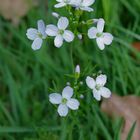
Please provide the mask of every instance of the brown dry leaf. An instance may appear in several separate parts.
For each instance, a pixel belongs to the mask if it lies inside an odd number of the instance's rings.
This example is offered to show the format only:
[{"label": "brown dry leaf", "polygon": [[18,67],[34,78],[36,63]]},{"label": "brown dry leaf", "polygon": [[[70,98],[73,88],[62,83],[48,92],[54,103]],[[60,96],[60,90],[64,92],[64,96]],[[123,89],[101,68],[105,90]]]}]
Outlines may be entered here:
[{"label": "brown dry leaf", "polygon": [[140,42],[134,42],[133,45],[133,47],[137,49],[139,52],[140,50]]},{"label": "brown dry leaf", "polygon": [[14,24],[18,24],[21,17],[25,16],[28,11],[33,4],[34,3],[35,4],[36,4],[35,1],[37,0],[33,0],[33,1],[32,3],[32,0],[0,0],[0,14],[6,19],[11,20]]},{"label": "brown dry leaf", "polygon": [[114,94],[113,94],[111,98],[109,100],[105,100],[102,102],[101,109],[109,115],[113,117],[118,116],[123,117],[125,119],[125,123],[123,128],[122,131],[121,140],[125,140],[126,139],[131,128],[135,121],[136,121],[136,125],[132,139],[133,140],[140,140],[140,98],[135,96],[127,96],[121,97]]}]

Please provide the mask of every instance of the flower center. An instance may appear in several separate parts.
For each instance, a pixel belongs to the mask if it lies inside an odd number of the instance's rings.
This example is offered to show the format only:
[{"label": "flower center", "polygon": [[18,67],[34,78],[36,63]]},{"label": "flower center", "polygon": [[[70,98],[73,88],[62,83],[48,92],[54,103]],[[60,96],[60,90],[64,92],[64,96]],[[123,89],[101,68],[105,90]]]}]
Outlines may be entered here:
[{"label": "flower center", "polygon": [[64,30],[59,30],[59,34],[62,34],[60,35],[64,34]]},{"label": "flower center", "polygon": [[95,86],[96,90],[100,90],[101,86],[99,85],[97,85]]},{"label": "flower center", "polygon": [[37,34],[39,38],[42,38],[43,37],[41,33],[39,31]]},{"label": "flower center", "polygon": [[96,36],[98,37],[100,37],[104,34],[102,33],[97,33]]},{"label": "flower center", "polygon": [[64,3],[68,4],[69,2],[70,4],[70,0],[64,0]]},{"label": "flower center", "polygon": [[65,98],[62,99],[62,104],[66,104],[67,103],[67,99]]}]

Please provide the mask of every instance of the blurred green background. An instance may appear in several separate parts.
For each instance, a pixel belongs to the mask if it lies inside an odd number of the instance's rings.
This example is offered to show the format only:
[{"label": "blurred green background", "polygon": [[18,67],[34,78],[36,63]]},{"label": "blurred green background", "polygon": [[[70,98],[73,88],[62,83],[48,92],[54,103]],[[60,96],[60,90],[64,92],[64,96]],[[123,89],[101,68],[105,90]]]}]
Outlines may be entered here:
[{"label": "blurred green background", "polygon": [[121,123],[121,119],[110,119],[107,115],[100,111],[100,107],[97,103],[93,103],[92,93],[85,93],[87,96],[78,113],[78,115],[71,115],[66,118],[60,118],[57,113],[53,105],[49,103],[48,98],[49,93],[51,93],[50,87],[59,93],[69,80],[64,74],[69,74],[73,72],[70,59],[70,46],[74,47],[73,48],[74,64],[80,64],[82,71],[88,69],[92,71],[95,65],[97,66],[96,70],[102,70],[108,77],[108,86],[112,92],[122,96],[130,94],[140,96],[140,52],[131,45],[140,40],[140,0],[97,0],[93,6],[96,11],[89,14],[85,14],[85,19],[103,17],[106,21],[106,31],[111,32],[115,37],[112,45],[107,47],[103,52],[99,50],[95,42],[86,38],[84,42],[77,40],[72,44],[65,43],[60,49],[55,48],[53,44],[53,40],[47,40],[39,51],[33,51],[31,48],[31,42],[26,37],[26,30],[30,27],[36,27],[37,21],[39,19],[43,19],[47,24],[52,23],[56,23],[57,20],[50,14],[54,11],[58,11],[62,15],[66,15],[65,9],[58,10],[54,9],[55,0],[43,0],[39,2],[39,6],[31,9],[24,18],[21,19],[19,26],[15,26],[1,16],[0,17],[0,140],[79,140],[119,140]]}]

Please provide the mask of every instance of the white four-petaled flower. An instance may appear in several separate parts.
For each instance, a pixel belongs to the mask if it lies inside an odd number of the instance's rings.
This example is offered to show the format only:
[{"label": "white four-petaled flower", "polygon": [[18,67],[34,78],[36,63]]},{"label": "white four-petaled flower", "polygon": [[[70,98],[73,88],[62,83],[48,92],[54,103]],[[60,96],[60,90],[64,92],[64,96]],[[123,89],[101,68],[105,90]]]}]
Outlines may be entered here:
[{"label": "white four-petaled flower", "polygon": [[100,101],[101,100],[101,96],[105,98],[109,98],[111,95],[111,91],[107,88],[103,86],[106,84],[107,79],[106,75],[101,75],[103,74],[99,75],[96,79],[95,81],[93,78],[92,78],[88,76],[86,79],[86,83],[89,88],[92,89],[93,95],[96,100]]},{"label": "white four-petaled flower", "polygon": [[61,116],[65,117],[68,113],[68,111],[69,109],[76,110],[78,109],[80,104],[78,100],[73,98],[72,99],[73,93],[73,88],[69,87],[71,86],[67,86],[63,89],[62,94],[62,95],[58,93],[53,93],[49,95],[49,101],[53,104],[57,104],[59,105],[57,110],[60,116]]},{"label": "white four-petaled flower", "polygon": [[76,8],[77,9],[81,9],[81,10],[90,12],[93,11],[93,8],[89,7],[96,1],[94,0],[71,0],[70,4]]},{"label": "white four-petaled flower", "polygon": [[113,40],[113,36],[109,33],[105,33],[103,32],[105,23],[104,19],[99,19],[97,23],[97,28],[95,27],[91,27],[88,31],[88,37],[91,39],[96,39],[96,41],[98,45],[98,46],[102,51],[105,47],[105,45],[110,45],[111,44]]},{"label": "white four-petaled flower", "polygon": [[72,42],[74,39],[74,35],[70,30],[66,30],[66,28],[67,28],[69,24],[69,20],[65,17],[61,17],[58,21],[57,26],[50,24],[51,25],[47,25],[46,30],[47,35],[51,36],[55,36],[54,43],[56,47],[60,48],[63,44],[63,40],[65,40],[67,42]]},{"label": "white four-petaled flower", "polygon": [[45,28],[46,28],[44,23],[43,20],[38,20],[37,25],[38,25],[38,29],[32,28],[30,28],[28,29],[26,34],[28,39],[33,40],[32,47],[33,50],[37,50],[41,48],[43,41],[43,39],[46,39],[47,35],[45,32]]},{"label": "white four-petaled flower", "polygon": [[60,2],[53,7],[57,8],[64,7],[65,6],[69,4],[70,4],[71,0],[57,0],[55,1]]}]

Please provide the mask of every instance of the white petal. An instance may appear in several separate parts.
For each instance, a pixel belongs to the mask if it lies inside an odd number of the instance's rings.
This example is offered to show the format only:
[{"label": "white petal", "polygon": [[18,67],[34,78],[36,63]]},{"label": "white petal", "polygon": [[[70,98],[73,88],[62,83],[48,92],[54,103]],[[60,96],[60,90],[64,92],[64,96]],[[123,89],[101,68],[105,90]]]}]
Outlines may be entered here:
[{"label": "white petal", "polygon": [[104,40],[104,42],[106,45],[110,45],[112,43],[113,39],[113,38],[112,34],[108,33],[103,33],[104,38],[103,36]]},{"label": "white petal", "polygon": [[93,19],[93,23],[97,24],[99,20],[100,19]]},{"label": "white petal", "polygon": [[104,19],[100,18],[98,21],[97,26],[98,31],[101,33],[103,32],[105,23]]},{"label": "white petal", "polygon": [[72,97],[73,93],[73,88],[69,87],[71,86],[67,86],[63,89],[62,93],[62,97],[67,99],[68,100]]},{"label": "white petal", "polygon": [[56,17],[54,18],[59,18],[60,16],[58,13],[54,12],[52,12],[52,16]]},{"label": "white petal", "polygon": [[110,98],[111,96],[111,92],[108,88],[104,87],[102,87],[99,91],[100,95],[104,97],[105,98]]},{"label": "white petal", "polygon": [[55,0],[58,2],[63,2],[65,0]]},{"label": "white petal", "polygon": [[81,7],[80,9],[84,11],[86,11],[90,12],[94,11],[93,8],[87,7]]},{"label": "white petal", "polygon": [[62,2],[60,3],[59,3],[53,6],[56,8],[60,8],[66,6],[66,3]]},{"label": "white petal", "polygon": [[32,46],[33,51],[34,50],[37,50],[41,48],[43,41],[41,38],[37,38],[33,41]]},{"label": "white petal", "polygon": [[50,36],[56,36],[58,33],[58,28],[54,25],[50,24],[52,25],[47,25],[46,28],[46,34]]},{"label": "white petal", "polygon": [[54,40],[54,43],[57,48],[60,48],[63,44],[63,39],[62,35],[57,35]]},{"label": "white petal", "polygon": [[26,35],[28,39],[33,40],[37,37],[37,33],[38,33],[37,29],[31,28],[30,27],[27,31]]},{"label": "white petal", "polygon": [[77,110],[78,109],[80,104],[78,100],[76,99],[70,99],[67,103],[67,105],[70,109],[75,110]]},{"label": "white petal", "polygon": [[46,34],[45,30],[46,30],[45,24],[43,20],[38,20],[37,24],[38,22],[38,31],[42,34],[43,38],[44,39],[45,39],[47,35]]},{"label": "white petal", "polygon": [[102,37],[100,37],[96,39],[97,44],[101,51],[102,50],[106,47],[105,46],[104,41]]},{"label": "white petal", "polygon": [[95,88],[95,86],[96,84],[94,79],[88,76],[86,79],[86,83],[89,88],[91,89]]},{"label": "white petal", "polygon": [[68,113],[68,109],[67,105],[60,104],[58,107],[58,110],[57,110],[60,116],[65,117]]},{"label": "white petal", "polygon": [[90,6],[96,1],[94,0],[83,0],[82,2],[82,6]]},{"label": "white petal", "polygon": [[96,84],[102,86],[104,86],[107,80],[107,76],[102,74],[100,75],[96,78]]},{"label": "white petal", "polygon": [[97,28],[93,27],[89,29],[88,32],[88,36],[91,40],[92,39],[96,38],[96,35],[98,32]]},{"label": "white petal", "polygon": [[62,100],[62,96],[60,94],[56,93],[53,93],[49,95],[49,101],[53,104],[60,104]]},{"label": "white petal", "polygon": [[101,94],[95,89],[93,89],[93,95],[96,100],[99,101],[101,100]]},{"label": "white petal", "polygon": [[74,35],[71,31],[67,30],[65,30],[63,35],[63,39],[64,38],[66,42],[72,42],[74,39]]},{"label": "white petal", "polygon": [[58,20],[58,24],[57,24],[59,29],[65,30],[68,26],[69,25],[69,21],[66,17],[62,17]]},{"label": "white petal", "polygon": [[75,7],[80,6],[81,5],[81,1],[83,0],[71,0],[70,3],[72,5]]}]

